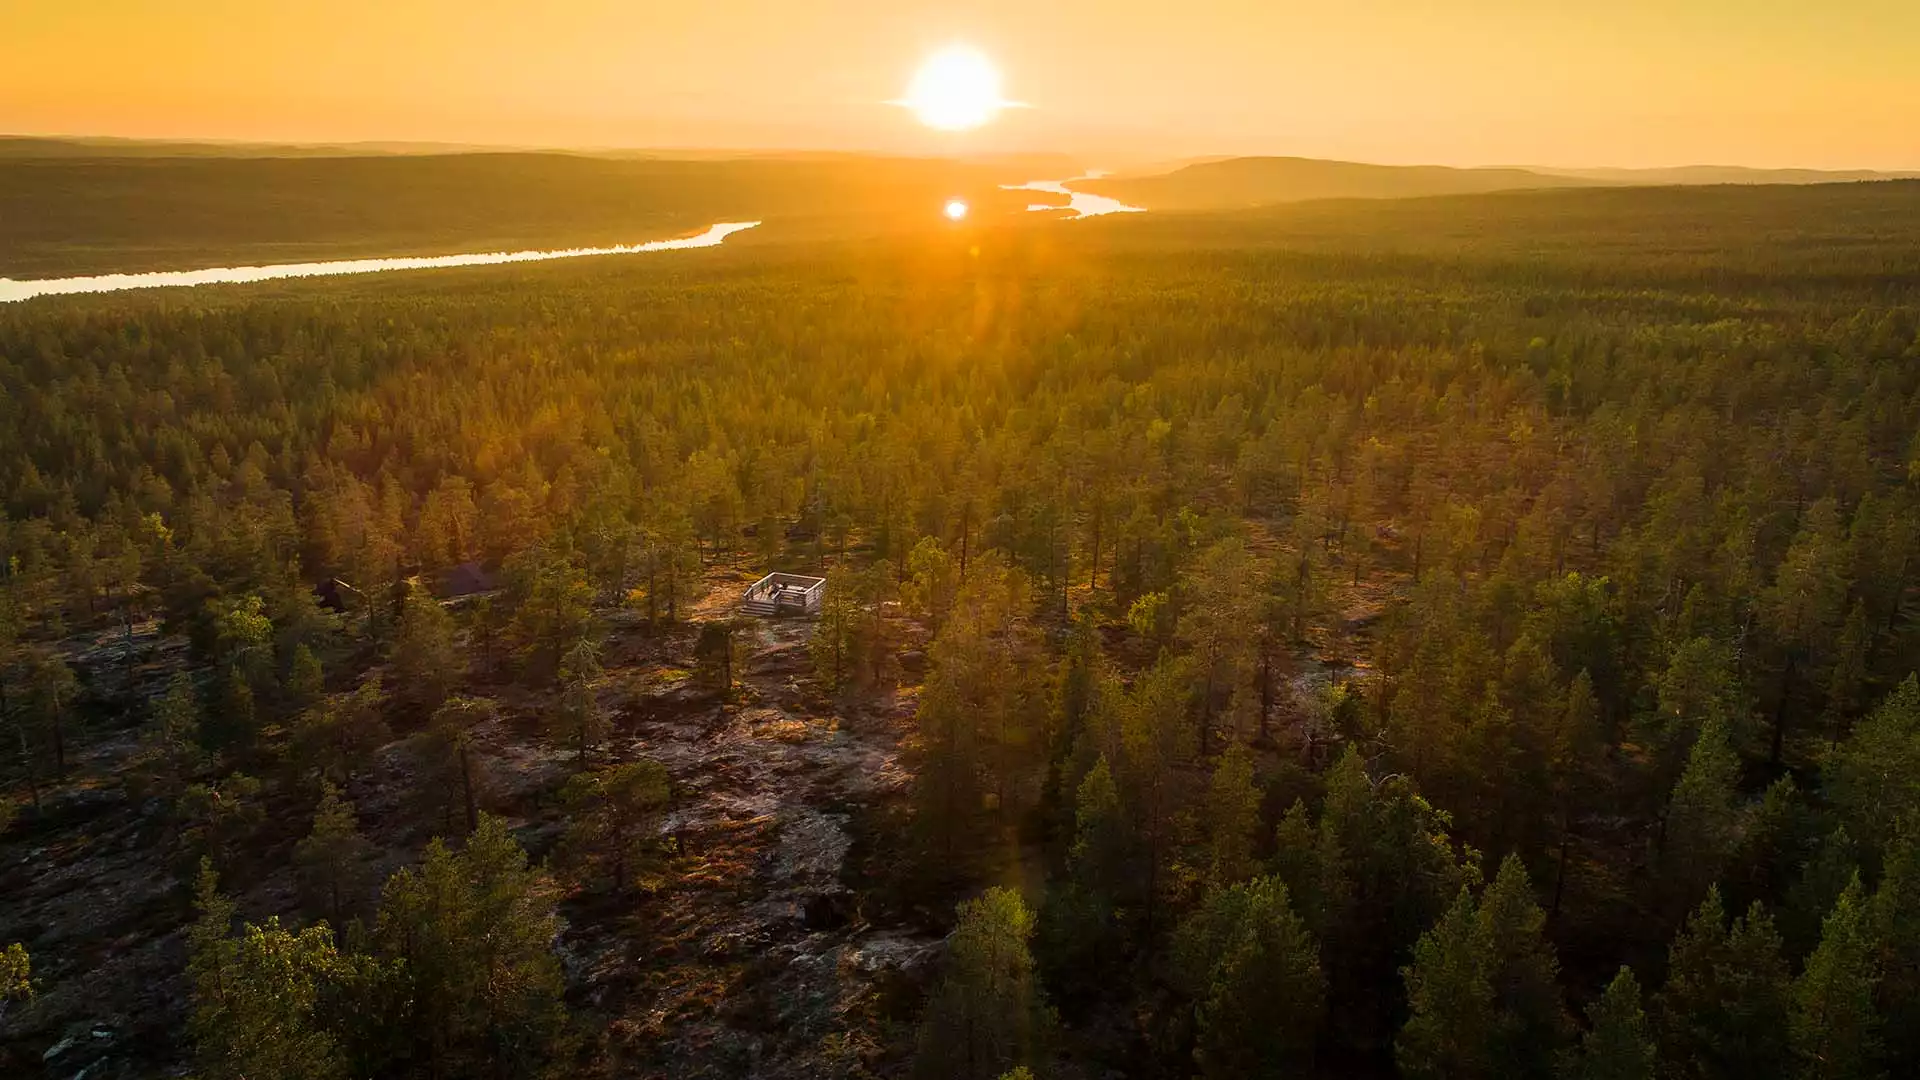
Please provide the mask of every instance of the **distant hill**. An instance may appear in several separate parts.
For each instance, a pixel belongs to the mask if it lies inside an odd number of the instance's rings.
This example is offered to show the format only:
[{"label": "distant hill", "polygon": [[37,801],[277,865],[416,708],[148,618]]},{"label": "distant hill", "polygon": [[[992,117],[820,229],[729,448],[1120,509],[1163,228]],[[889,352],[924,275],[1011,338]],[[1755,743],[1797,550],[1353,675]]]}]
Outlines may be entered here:
[{"label": "distant hill", "polygon": [[1914,178],[1920,174],[1705,166],[1663,169],[1559,169],[1535,167],[1457,168],[1437,166],[1394,166],[1288,157],[1242,157],[1193,163],[1159,175],[1131,175],[1081,183],[1080,188],[1153,210],[1172,211],[1232,210],[1324,199],[1384,199],[1575,187],[1818,184]]},{"label": "distant hill", "polygon": [[1189,165],[1161,176],[1106,179],[1079,184],[1079,188],[1153,210],[1174,211],[1239,209],[1330,198],[1398,198],[1586,185],[1591,181],[1515,168],[1462,169],[1438,166],[1392,166],[1288,157],[1243,157]]},{"label": "distant hill", "polygon": [[1894,290],[1920,287],[1920,180],[1824,184],[1616,185],[1419,198],[1318,200],[1227,212],[1133,215],[1124,228],[1088,231],[1114,252],[1209,251],[1240,248],[1378,261],[1402,257],[1484,260],[1509,266],[1515,283],[1536,285],[1547,275],[1571,275],[1587,287],[1602,279],[1625,282],[1684,281],[1734,293],[1768,279],[1802,290],[1846,281]]},{"label": "distant hill", "polygon": [[1593,180],[1601,183],[1643,186],[1739,184],[1771,185],[1776,184],[1798,185],[1892,180],[1920,178],[1920,172],[1887,172],[1868,170],[1765,169],[1737,166],[1688,166],[1672,168],[1638,169],[1606,168],[1580,169],[1537,168],[1532,171],[1560,177]]},{"label": "distant hill", "polygon": [[0,136],[0,159],[47,158],[232,158],[345,157],[408,154],[449,154],[491,149],[451,144],[379,142],[340,144],[289,144],[78,137]]}]

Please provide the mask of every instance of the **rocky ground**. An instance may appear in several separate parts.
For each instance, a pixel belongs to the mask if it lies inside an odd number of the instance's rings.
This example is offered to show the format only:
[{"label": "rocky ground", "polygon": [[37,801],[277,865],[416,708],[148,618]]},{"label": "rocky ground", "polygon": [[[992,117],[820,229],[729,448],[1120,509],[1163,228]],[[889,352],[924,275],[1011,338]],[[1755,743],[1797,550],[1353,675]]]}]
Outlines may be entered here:
[{"label": "rocky ground", "polygon": [[[642,1077],[836,1077],[895,1071],[910,1020],[940,948],[936,920],[893,901],[889,884],[899,863],[894,824],[908,784],[899,752],[913,709],[911,687],[870,690],[853,701],[828,698],[813,682],[806,647],[813,624],[803,620],[755,622],[744,633],[738,684],[729,696],[685,670],[691,636],[652,637],[625,615],[612,613],[602,702],[615,724],[601,759],[656,758],[668,768],[675,793],[662,827],[669,851],[643,885],[624,896],[574,895],[563,901],[561,951],[573,1003],[604,1043],[607,1074]],[[131,799],[120,780],[138,739],[109,721],[93,724],[69,783],[48,794],[42,819],[26,814],[0,841],[0,940],[28,943],[42,993],[34,1006],[0,1013],[0,1075],[95,1080],[182,1074],[186,1066],[183,928],[190,911],[164,805]],[[561,828],[552,793],[571,771],[571,759],[538,735],[540,714],[552,704],[514,687],[478,687],[500,700],[501,716],[476,733],[492,782],[489,807],[506,815],[536,857],[548,850]],[[249,919],[294,912],[297,901],[288,859],[312,811],[289,796],[271,805],[228,884]],[[415,858],[429,834],[411,797],[405,746],[397,741],[349,791],[386,872]],[[735,583],[723,576],[696,618],[723,615]],[[175,643],[149,639],[145,654],[178,657]],[[124,665],[105,653],[100,679]]]},{"label": "rocky ground", "polygon": [[[813,689],[806,647],[811,623],[772,620],[748,627],[747,661],[732,703],[701,701],[683,681],[631,695],[617,705],[621,752],[660,760],[674,779],[674,803],[664,828],[679,850],[656,893],[618,921],[581,921],[565,941],[567,956],[590,1005],[609,1016],[613,1052],[629,1074],[693,1077],[839,1077],[886,1066],[892,1027],[917,994],[940,940],[866,888],[868,874],[849,856],[883,811],[906,796],[898,753],[911,708],[898,691],[863,700],[861,707],[837,706]],[[860,857],[885,859],[896,852],[867,851]]]}]

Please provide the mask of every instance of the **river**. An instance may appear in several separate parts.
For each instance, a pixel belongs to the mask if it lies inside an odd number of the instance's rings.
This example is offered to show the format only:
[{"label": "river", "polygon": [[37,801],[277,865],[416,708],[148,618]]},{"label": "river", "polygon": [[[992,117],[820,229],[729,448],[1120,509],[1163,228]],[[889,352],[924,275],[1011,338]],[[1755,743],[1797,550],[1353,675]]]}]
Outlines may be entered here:
[{"label": "river", "polygon": [[[0,278],[0,303],[20,301],[42,296],[114,292],[130,290],[220,284],[239,284],[288,279],[365,274],[393,271],[492,265],[716,247],[735,233],[758,227],[762,222],[717,223],[695,236],[637,244],[538,251],[499,252],[416,257],[374,258],[297,263],[24,280]],[[1097,179],[1105,174],[1095,171],[1077,178],[1002,185],[1003,190],[1038,192],[1068,197],[1067,206],[1039,202],[1028,207],[1033,212],[1069,212],[1068,221],[1144,210],[1111,198],[1073,190],[1069,185],[1079,181]]]},{"label": "river", "polygon": [[1003,190],[1016,191],[1032,191],[1067,196],[1069,201],[1066,207],[1045,203],[1033,204],[1028,207],[1029,212],[1055,212],[1063,210],[1073,211],[1068,221],[1119,213],[1143,213],[1145,208],[1131,206],[1112,198],[1072,190],[1068,185],[1079,181],[1100,179],[1106,173],[1096,170],[1071,180],[1037,181],[1014,185],[1001,185]]},{"label": "river", "polygon": [[732,234],[757,227],[761,222],[718,223],[694,236],[629,245],[540,251],[499,252],[418,257],[379,258],[106,275],[30,280],[0,279],[0,303],[24,300],[39,296],[113,292],[138,289],[248,283],[285,279],[363,274],[391,271],[491,265],[715,247]]}]

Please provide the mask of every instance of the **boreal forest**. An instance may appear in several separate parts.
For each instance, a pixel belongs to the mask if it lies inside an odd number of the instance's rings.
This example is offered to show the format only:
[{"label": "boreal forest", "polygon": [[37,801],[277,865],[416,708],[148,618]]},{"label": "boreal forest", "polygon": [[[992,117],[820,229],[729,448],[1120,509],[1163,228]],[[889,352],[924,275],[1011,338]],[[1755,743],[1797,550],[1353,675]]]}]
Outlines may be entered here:
[{"label": "boreal forest", "polygon": [[[29,300],[0,309],[0,1074],[106,1078],[906,1077],[931,1079],[1264,1077],[1867,1080],[1920,1074],[1920,182],[1527,191],[1182,214],[748,235],[715,250],[532,266]],[[773,570],[826,578],[817,615],[766,620],[739,613],[742,590]],[[38,266],[97,264],[30,247]]]}]

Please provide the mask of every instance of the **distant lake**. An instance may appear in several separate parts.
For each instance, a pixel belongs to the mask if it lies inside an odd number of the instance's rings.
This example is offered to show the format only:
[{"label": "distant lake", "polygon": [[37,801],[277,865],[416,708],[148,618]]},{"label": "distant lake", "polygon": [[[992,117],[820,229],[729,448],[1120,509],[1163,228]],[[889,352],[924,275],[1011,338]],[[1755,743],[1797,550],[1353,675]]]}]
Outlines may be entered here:
[{"label": "distant lake", "polygon": [[1118,213],[1143,213],[1145,208],[1131,206],[1109,197],[1073,191],[1068,185],[1077,181],[1098,179],[1106,174],[1096,171],[1071,180],[1037,181],[1015,185],[1002,185],[1003,190],[1041,192],[1069,196],[1069,202],[1066,208],[1050,204],[1033,204],[1028,207],[1031,212],[1073,211],[1072,220]]},{"label": "distant lake", "polygon": [[285,279],[363,274],[393,271],[491,265],[715,247],[735,233],[757,227],[761,222],[718,223],[695,236],[630,245],[539,251],[500,252],[419,257],[378,258],[124,274],[29,280],[0,279],[0,303],[24,300],[40,296],[112,292],[138,289],[248,283]]}]

